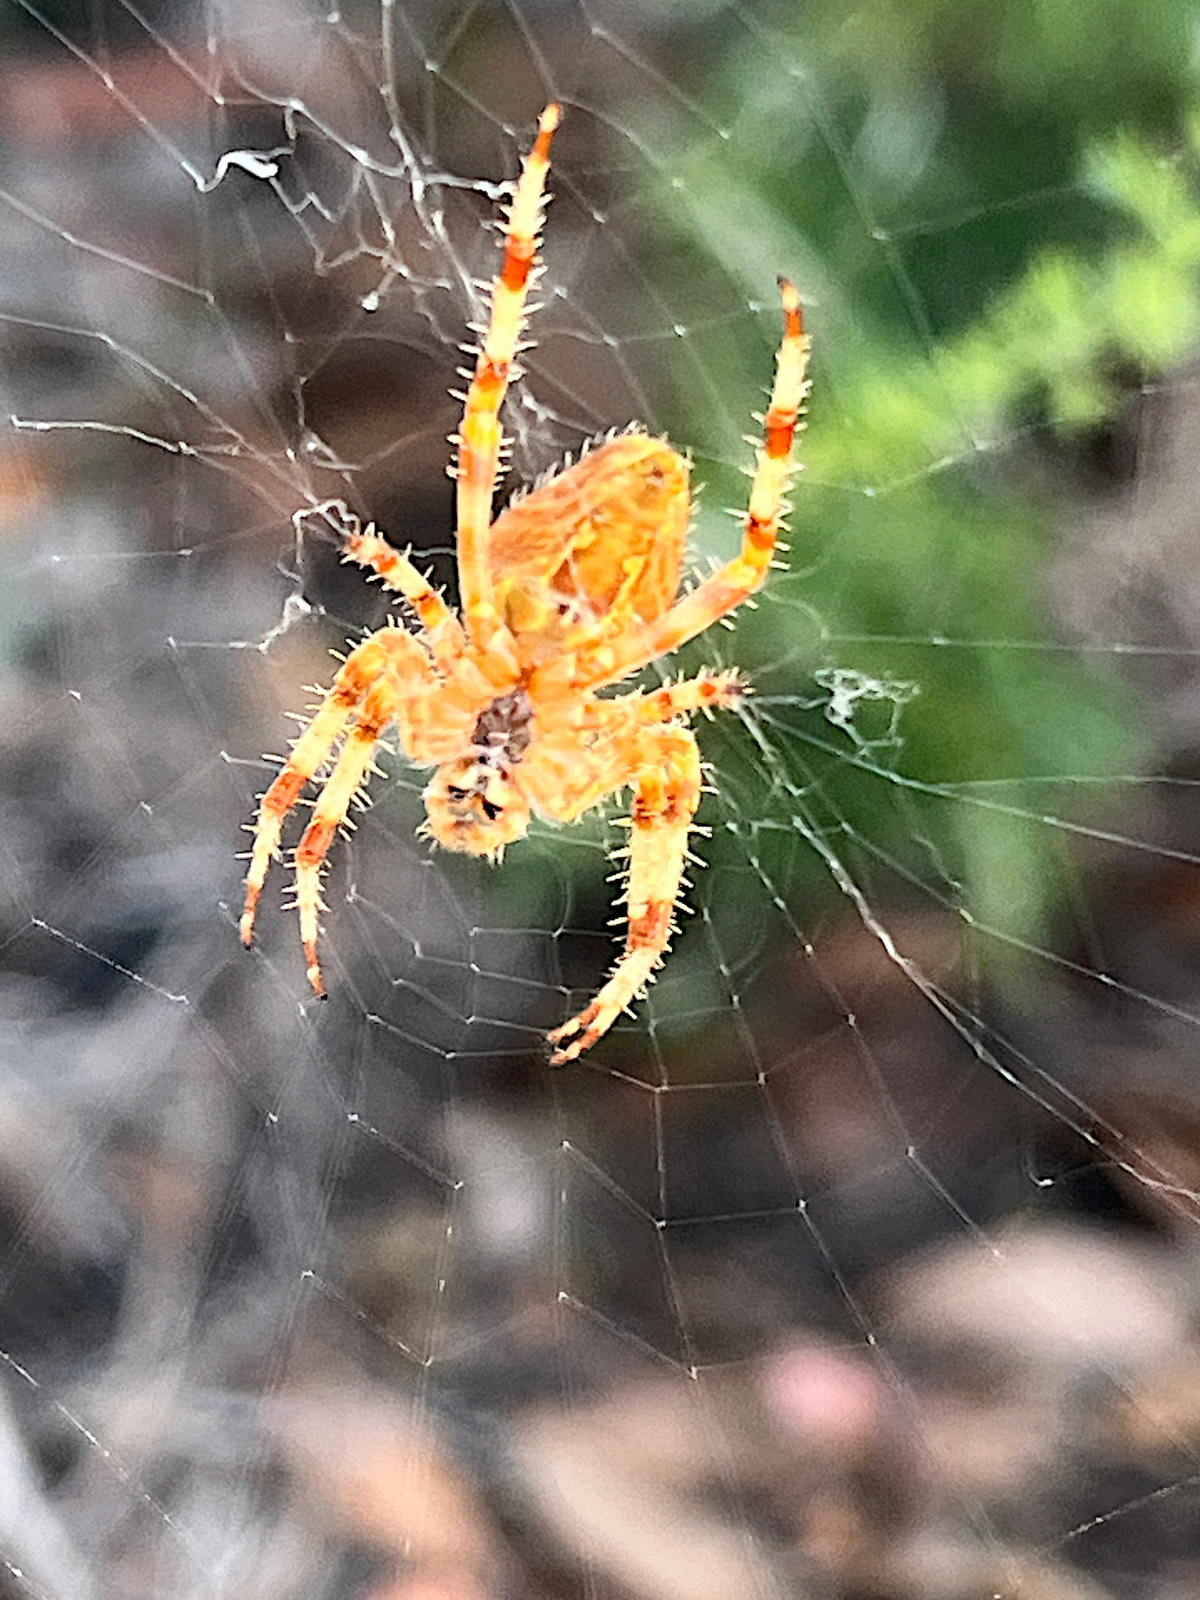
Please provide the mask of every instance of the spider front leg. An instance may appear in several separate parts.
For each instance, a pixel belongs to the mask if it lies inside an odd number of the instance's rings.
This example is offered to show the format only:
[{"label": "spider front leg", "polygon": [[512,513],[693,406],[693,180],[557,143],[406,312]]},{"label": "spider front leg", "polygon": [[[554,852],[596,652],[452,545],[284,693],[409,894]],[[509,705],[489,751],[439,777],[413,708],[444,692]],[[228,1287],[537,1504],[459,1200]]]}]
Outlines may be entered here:
[{"label": "spider front leg", "polygon": [[552,103],[542,112],[536,141],[523,163],[512,206],[504,225],[505,249],[501,270],[492,284],[490,316],[467,392],[457,446],[457,557],[463,614],[470,639],[483,647],[499,629],[488,554],[488,536],[503,438],[499,412],[511,380],[526,309],[529,284],[534,275],[549,163],[550,142],[560,118],[560,106]]},{"label": "spider front leg", "polygon": [[806,379],[809,351],[798,291],[788,279],[779,280],[784,316],[784,331],[777,355],[776,371],[753,476],[740,553],[660,615],[614,640],[601,633],[594,645],[581,644],[577,659],[566,658],[538,670],[532,689],[537,697],[550,697],[565,687],[594,689],[619,680],[675,650],[747,600],[763,584],[775,554],[789,479],[793,470],[792,449],[808,384]]},{"label": "spider front leg", "polygon": [[603,1036],[649,981],[669,945],[687,854],[687,840],[701,792],[701,763],[696,739],[688,727],[670,725],[645,728],[640,735],[631,819],[630,866],[627,892],[628,924],[625,949],[609,979],[581,1012],[547,1036],[555,1048],[550,1062],[557,1067],[577,1058]]}]

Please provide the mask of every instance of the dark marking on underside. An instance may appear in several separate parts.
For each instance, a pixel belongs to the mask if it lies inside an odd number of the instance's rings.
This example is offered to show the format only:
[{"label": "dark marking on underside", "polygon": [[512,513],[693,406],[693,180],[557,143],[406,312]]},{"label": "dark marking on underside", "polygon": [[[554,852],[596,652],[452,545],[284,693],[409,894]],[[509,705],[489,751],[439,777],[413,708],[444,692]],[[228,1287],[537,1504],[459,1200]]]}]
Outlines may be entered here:
[{"label": "dark marking on underside", "polygon": [[479,715],[472,737],[472,744],[480,753],[482,759],[493,764],[511,765],[519,761],[532,739],[533,707],[525,690],[518,688],[492,701]]}]

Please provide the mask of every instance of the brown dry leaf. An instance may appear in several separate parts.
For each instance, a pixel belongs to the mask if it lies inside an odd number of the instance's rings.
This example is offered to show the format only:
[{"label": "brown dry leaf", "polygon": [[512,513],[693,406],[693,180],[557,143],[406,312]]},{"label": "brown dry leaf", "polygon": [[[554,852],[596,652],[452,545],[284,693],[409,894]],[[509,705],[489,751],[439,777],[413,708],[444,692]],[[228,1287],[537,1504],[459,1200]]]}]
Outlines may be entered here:
[{"label": "brown dry leaf", "polygon": [[266,1421],[294,1471],[326,1514],[354,1538],[404,1561],[412,1575],[397,1592],[409,1599],[436,1595],[439,1600],[471,1600],[493,1593],[502,1558],[489,1513],[462,1463],[441,1444],[423,1413],[400,1406],[385,1392],[335,1385],[276,1397],[266,1408]]},{"label": "brown dry leaf", "polygon": [[0,452],[0,529],[6,529],[24,521],[46,501],[48,487],[44,471],[36,451],[16,445]]}]

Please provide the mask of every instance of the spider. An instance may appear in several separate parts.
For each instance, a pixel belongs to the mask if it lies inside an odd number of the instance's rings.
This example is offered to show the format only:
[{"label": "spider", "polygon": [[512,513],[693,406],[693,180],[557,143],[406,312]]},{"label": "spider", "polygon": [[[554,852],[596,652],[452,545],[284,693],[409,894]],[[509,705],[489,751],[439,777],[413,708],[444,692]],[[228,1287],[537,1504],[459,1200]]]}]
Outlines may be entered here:
[{"label": "spider", "polygon": [[427,819],[420,830],[441,846],[499,860],[506,846],[526,835],[532,814],[570,823],[618,791],[632,789],[625,950],[591,1002],[548,1036],[555,1066],[575,1059],[597,1042],[647,985],[668,950],[701,786],[701,761],[689,714],[738,705],[748,688],[735,672],[708,672],[649,691],[604,698],[598,693],[670,653],[745,601],[763,582],[776,548],[798,415],[805,395],[808,348],[797,290],[781,278],[784,330],[737,557],[677,599],[690,516],[688,464],[669,444],[634,427],[595,446],[491,518],[503,443],[499,412],[516,369],[530,286],[540,274],[537,256],[551,141],[561,108],[546,107],[502,225],[503,255],[454,446],[461,615],[455,613],[408,558],[349,515],[344,522],[344,559],[363,565],[409,604],[418,629],[385,625],[352,650],[264,796],[255,822],[240,937],[249,946],[260,894],[286,818],[308,784],[332,761],[295,855],[297,908],[309,982],[324,995],[317,950],[322,863],[369,775],[380,736],[394,722],[407,758],[436,770],[424,792]]}]

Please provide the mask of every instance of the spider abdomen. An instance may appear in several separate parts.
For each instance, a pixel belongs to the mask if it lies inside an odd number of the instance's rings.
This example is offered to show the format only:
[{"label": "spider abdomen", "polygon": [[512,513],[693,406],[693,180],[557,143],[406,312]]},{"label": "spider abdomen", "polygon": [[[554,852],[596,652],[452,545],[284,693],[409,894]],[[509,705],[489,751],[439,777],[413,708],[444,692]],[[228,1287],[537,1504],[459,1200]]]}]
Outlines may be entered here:
[{"label": "spider abdomen", "polygon": [[489,532],[489,555],[497,598],[518,640],[608,618],[628,624],[651,621],[668,609],[678,591],[690,516],[689,470],[685,459],[664,441],[635,431],[612,438],[518,500],[499,516]]}]

